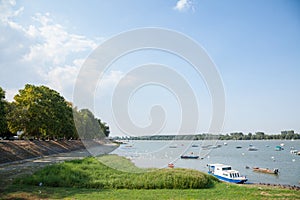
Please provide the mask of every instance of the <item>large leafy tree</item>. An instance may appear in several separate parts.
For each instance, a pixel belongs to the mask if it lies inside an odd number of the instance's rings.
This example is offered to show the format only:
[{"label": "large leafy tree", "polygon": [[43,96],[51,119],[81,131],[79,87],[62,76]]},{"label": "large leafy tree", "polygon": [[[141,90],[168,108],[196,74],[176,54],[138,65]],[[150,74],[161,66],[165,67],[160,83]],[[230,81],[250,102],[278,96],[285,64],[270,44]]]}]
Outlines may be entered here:
[{"label": "large leafy tree", "polygon": [[45,86],[36,86],[27,84],[24,89],[19,90],[19,94],[14,97],[14,101],[11,103],[8,115],[8,123],[9,127],[12,132],[23,131],[23,136],[27,137],[44,138],[61,138],[66,136],[69,137],[74,135],[74,125],[72,119],[72,108],[59,93]]},{"label": "large leafy tree", "polygon": [[6,137],[9,133],[7,126],[6,114],[6,110],[8,105],[8,102],[5,101],[5,92],[0,86],[0,134],[1,138],[2,136]]},{"label": "large leafy tree", "polygon": [[91,111],[87,109],[83,109],[79,111],[78,112],[75,108],[73,112],[74,116],[74,119],[78,133],[81,139],[103,139],[103,138],[108,136],[109,134],[109,127],[104,123],[102,123],[100,119],[97,119]]}]

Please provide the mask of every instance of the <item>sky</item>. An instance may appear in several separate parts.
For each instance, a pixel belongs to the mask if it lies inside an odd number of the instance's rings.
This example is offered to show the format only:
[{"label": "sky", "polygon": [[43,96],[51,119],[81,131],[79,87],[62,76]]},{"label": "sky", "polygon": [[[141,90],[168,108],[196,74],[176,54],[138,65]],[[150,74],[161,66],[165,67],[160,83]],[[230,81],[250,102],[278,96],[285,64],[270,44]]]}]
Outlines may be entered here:
[{"label": "sky", "polygon": [[[202,47],[213,62],[222,80],[225,96],[225,116],[221,134],[239,131],[244,133],[262,131],[272,134],[276,134],[283,130],[293,130],[300,132],[300,7],[299,0],[255,0],[251,1],[241,0],[164,0],[141,1],[135,0],[102,0],[70,1],[47,0],[43,1],[31,0],[3,0],[0,4],[0,85],[6,92],[7,101],[12,101],[15,94],[27,84],[44,85],[56,90],[69,101],[73,101],[75,83],[84,63],[99,45],[114,37],[127,31],[148,27],[153,27],[175,31],[190,38]],[[114,94],[115,89],[124,77],[134,81],[147,77],[138,74],[134,76],[128,73],[144,64],[157,63],[166,66],[180,75],[191,87],[197,103],[199,112],[197,118],[199,123],[194,132],[201,133],[208,131],[213,116],[212,112],[213,102],[211,93],[204,77],[199,76],[191,64],[176,55],[156,49],[143,49],[123,56],[114,61],[100,77],[94,94],[94,106],[90,108],[96,115],[110,126],[112,136],[130,134],[122,129],[118,117],[113,110]],[[160,130],[159,134],[172,134],[177,133],[181,123],[183,110],[179,97],[184,96],[185,90],[177,94],[170,90],[171,86],[162,86],[158,84],[141,85],[132,92],[129,99],[125,99],[131,122],[143,128],[155,121],[151,115],[151,108],[156,105],[163,106],[164,113],[163,126]],[[161,79],[168,76],[158,72]]]}]

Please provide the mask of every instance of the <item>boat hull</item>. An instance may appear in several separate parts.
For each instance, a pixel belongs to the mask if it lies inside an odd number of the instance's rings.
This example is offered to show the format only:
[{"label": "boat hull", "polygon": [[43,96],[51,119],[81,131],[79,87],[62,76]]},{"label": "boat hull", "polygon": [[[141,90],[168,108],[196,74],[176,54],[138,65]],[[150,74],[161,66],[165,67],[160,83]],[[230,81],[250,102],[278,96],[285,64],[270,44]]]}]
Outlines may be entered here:
[{"label": "boat hull", "polygon": [[241,184],[245,183],[247,180],[246,178],[244,179],[245,178],[241,179],[232,179],[224,177],[217,175],[214,174],[209,172],[209,174],[210,174],[222,181],[230,183]]},{"label": "boat hull", "polygon": [[278,169],[273,169],[273,170],[265,168],[256,168],[258,167],[254,168],[253,169],[254,172],[258,172],[262,173],[271,174],[278,175],[279,172]]},{"label": "boat hull", "polygon": [[198,156],[183,156],[185,155],[181,156],[181,159],[198,159],[200,157]]}]

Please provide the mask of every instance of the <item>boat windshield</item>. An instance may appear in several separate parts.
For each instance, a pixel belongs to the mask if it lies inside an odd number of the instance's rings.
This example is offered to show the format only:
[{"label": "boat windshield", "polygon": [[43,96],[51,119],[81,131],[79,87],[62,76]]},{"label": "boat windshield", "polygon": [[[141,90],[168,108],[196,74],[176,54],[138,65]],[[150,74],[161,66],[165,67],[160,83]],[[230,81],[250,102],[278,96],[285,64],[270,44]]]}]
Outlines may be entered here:
[{"label": "boat windshield", "polygon": [[231,170],[231,167],[223,167],[222,170]]}]

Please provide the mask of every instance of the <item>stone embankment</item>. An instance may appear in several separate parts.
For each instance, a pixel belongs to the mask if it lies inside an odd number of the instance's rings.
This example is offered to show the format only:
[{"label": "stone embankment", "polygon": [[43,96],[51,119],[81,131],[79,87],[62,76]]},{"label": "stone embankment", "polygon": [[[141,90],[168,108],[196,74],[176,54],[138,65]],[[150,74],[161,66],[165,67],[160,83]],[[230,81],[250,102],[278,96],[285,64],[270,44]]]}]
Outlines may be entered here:
[{"label": "stone embankment", "polygon": [[0,140],[0,164],[23,160],[32,158],[36,158],[53,154],[62,153],[83,149],[84,147],[83,143],[79,140],[65,140],[55,141],[51,140],[49,141],[45,141],[33,140],[35,141],[19,140],[12,141]]}]

